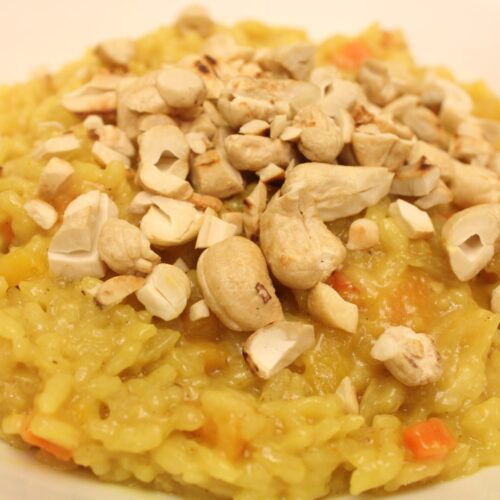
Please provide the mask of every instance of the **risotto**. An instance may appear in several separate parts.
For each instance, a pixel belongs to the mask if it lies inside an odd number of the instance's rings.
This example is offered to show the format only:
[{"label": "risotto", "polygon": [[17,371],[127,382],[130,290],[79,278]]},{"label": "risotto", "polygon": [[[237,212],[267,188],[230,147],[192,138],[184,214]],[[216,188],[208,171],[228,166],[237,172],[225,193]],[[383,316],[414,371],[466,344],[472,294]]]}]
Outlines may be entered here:
[{"label": "risotto", "polygon": [[86,467],[99,479],[180,494],[240,499],[313,499],[341,493],[390,492],[412,485],[452,479],[500,462],[500,286],[500,257],[496,252],[500,236],[500,101],[481,83],[459,86],[446,71],[417,68],[401,34],[372,27],[356,38],[334,36],[315,48],[302,31],[243,21],[232,28],[215,24],[200,7],[185,11],[176,23],[137,40],[108,40],[54,74],[38,74],[29,82],[0,89],[0,438],[15,447],[33,450],[39,460],[67,471]]}]

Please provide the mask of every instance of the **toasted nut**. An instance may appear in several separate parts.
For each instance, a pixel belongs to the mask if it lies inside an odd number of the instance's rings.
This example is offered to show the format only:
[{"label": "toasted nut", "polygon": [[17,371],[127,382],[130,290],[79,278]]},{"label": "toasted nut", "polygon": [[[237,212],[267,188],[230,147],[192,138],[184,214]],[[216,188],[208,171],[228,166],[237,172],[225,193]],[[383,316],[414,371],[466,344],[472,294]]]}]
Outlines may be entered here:
[{"label": "toasted nut", "polygon": [[443,181],[439,181],[436,187],[427,195],[422,197],[415,201],[416,206],[423,210],[428,210],[433,207],[438,205],[451,203],[453,200],[453,196],[451,191],[446,185]]},{"label": "toasted nut", "polygon": [[[127,91],[120,99],[130,111],[137,113],[146,113],[157,114],[166,113],[169,109],[156,86],[156,73],[149,73],[142,77],[136,79],[129,87]],[[121,128],[120,123],[117,124]]]},{"label": "toasted nut", "polygon": [[107,146],[100,141],[96,141],[92,147],[92,153],[94,157],[101,165],[106,166],[115,161],[120,162],[126,167],[129,168],[130,166],[130,159],[126,156],[119,152]]},{"label": "toasted nut", "polygon": [[316,319],[327,326],[344,330],[350,333],[356,333],[358,322],[358,307],[354,304],[347,302],[330,286],[323,283],[318,283],[309,292],[307,304],[309,313]]},{"label": "toasted nut", "polygon": [[175,25],[180,32],[189,31],[196,31],[200,36],[205,37],[209,35],[213,32],[215,25],[206,8],[199,5],[191,5],[181,11]]},{"label": "toasted nut", "polygon": [[85,118],[83,122],[83,126],[88,130],[91,131],[95,131],[99,129],[104,126],[104,122],[101,116],[97,115],[93,114],[95,115],[89,115]]},{"label": "toasted nut", "polygon": [[421,140],[440,145],[446,146],[448,142],[448,137],[440,122],[439,118],[429,109],[423,106],[418,106],[416,107],[411,107],[402,113],[402,122],[410,128],[417,136]]},{"label": "toasted nut", "polygon": [[357,397],[356,390],[354,386],[350,377],[344,377],[337,388],[335,394],[337,395],[341,402],[345,412],[349,414],[359,414],[359,403]]},{"label": "toasted nut", "polygon": [[74,170],[70,163],[64,160],[54,157],[43,168],[40,174],[37,191],[40,195],[49,198],[53,197],[59,190],[74,174]]},{"label": "toasted nut", "polygon": [[264,135],[270,128],[270,124],[263,120],[259,120],[255,119],[248,122],[241,126],[239,130],[239,134],[248,135]]},{"label": "toasted nut", "polygon": [[207,137],[204,133],[200,132],[190,132],[186,134],[186,140],[192,152],[199,155],[205,153],[211,144]]},{"label": "toasted nut", "polygon": [[418,163],[401,167],[395,171],[395,175],[392,181],[390,192],[392,194],[403,196],[410,196],[414,197],[427,195],[436,188],[440,179],[440,171],[438,166],[428,163],[424,157]]},{"label": "toasted nut", "polygon": [[34,199],[29,201],[24,204],[24,208],[27,213],[32,220],[39,226],[44,230],[48,230],[52,228],[58,219],[58,215],[56,210],[49,204],[39,199]]},{"label": "toasted nut", "polygon": [[488,263],[492,258],[495,252],[495,245],[500,235],[500,204],[487,204],[473,207],[460,211],[447,220],[442,229],[442,237],[450,262],[451,268],[460,281],[468,281],[478,274]]},{"label": "toasted nut", "polygon": [[242,135],[234,134],[228,136],[224,142],[228,159],[232,166],[239,170],[245,170],[256,171],[274,162],[277,166],[286,166],[292,158],[292,151],[290,145],[280,140],[274,140],[266,137],[251,135]]},{"label": "toasted nut", "polygon": [[[360,100],[363,93],[361,86],[355,82],[342,79],[337,76],[331,76],[329,80],[325,81],[323,96],[319,104],[322,110],[330,117],[335,117],[345,110],[349,111]],[[318,67],[315,71],[323,69]]]},{"label": "toasted nut", "polygon": [[206,213],[203,217],[203,221],[197,237],[195,248],[208,248],[224,240],[236,235],[237,231],[237,227],[236,226],[217,217]]},{"label": "toasted nut", "polygon": [[262,250],[275,277],[286,286],[298,289],[310,289],[320,281],[327,278],[344,260],[346,251],[340,240],[327,228],[320,218],[311,196],[307,190],[303,189],[288,192],[281,197],[275,196],[261,216],[260,223],[260,241]]},{"label": "toasted nut", "polygon": [[442,376],[441,358],[432,338],[426,334],[416,333],[409,328],[401,326],[394,326],[386,329],[384,333],[378,338],[370,353],[373,358],[384,363],[386,367],[395,378],[405,385],[410,386],[420,386],[435,382]]},{"label": "toasted nut", "polygon": [[492,290],[491,297],[490,306],[492,311],[496,313],[500,313],[500,285],[498,285]]},{"label": "toasted nut", "polygon": [[122,219],[112,218],[107,221],[103,226],[98,241],[98,249],[101,259],[107,264],[110,269],[119,274],[150,273],[154,265],[160,261],[160,257],[150,249],[150,243],[144,234],[135,226]]},{"label": "toasted nut", "polygon": [[194,205],[188,202],[162,197],[156,196],[152,199],[153,205],[142,219],[140,225],[141,229],[152,244],[163,247],[175,246],[189,242],[196,238],[202,223],[202,213],[195,208]]},{"label": "toasted nut", "polygon": [[373,221],[365,218],[361,218],[354,221],[351,225],[349,229],[348,242],[346,246],[348,250],[362,250],[369,249],[379,244],[379,232],[378,225]]},{"label": "toasted nut", "polygon": [[455,162],[451,175],[451,179],[449,186],[453,196],[454,203],[460,207],[466,207],[483,204],[500,202],[500,178],[496,173],[483,167],[472,165],[467,165],[457,162]]},{"label": "toasted nut", "polygon": [[243,213],[241,212],[225,212],[220,215],[220,218],[226,222],[230,223],[236,226],[237,230],[236,231],[236,235],[241,235],[243,232]]},{"label": "toasted nut", "polygon": [[116,276],[107,280],[99,286],[95,297],[97,302],[105,306],[113,306],[122,302],[125,298],[139,290],[145,284],[145,279],[137,276]]},{"label": "toasted nut", "polygon": [[86,276],[101,277],[105,275],[105,268],[100,259],[97,247],[100,233],[107,220],[118,216],[118,209],[111,199],[105,194],[98,191],[90,191],[74,199],[66,208],[62,224],[52,239],[48,252],[49,268],[53,275],[70,280],[78,279]]},{"label": "toasted nut", "polygon": [[312,161],[328,163],[334,163],[343,146],[342,135],[340,130],[334,121],[330,118],[317,106],[308,106],[299,110],[294,119],[294,125],[302,129],[299,140],[299,149],[305,157]]},{"label": "toasted nut", "polygon": [[226,327],[236,331],[253,331],[275,321],[283,320],[283,312],[268,273],[265,260],[258,246],[247,239],[236,236],[225,240],[205,250],[198,260],[197,269],[198,280],[205,300],[208,306]]},{"label": "toasted nut", "polygon": [[204,99],[206,95],[206,90],[203,80],[193,71],[180,67],[169,66],[159,71],[156,80],[158,91],[165,102],[170,108],[177,109],[187,109],[199,105]]},{"label": "toasted nut", "polygon": [[105,75],[97,75],[88,83],[76,90],[63,96],[62,101],[63,106],[68,110],[75,113],[108,113],[117,110],[117,90],[122,77],[115,75],[107,74]]},{"label": "toasted nut", "polygon": [[260,178],[261,182],[268,183],[272,183],[278,181],[284,180],[285,176],[285,170],[282,168],[272,163],[267,166],[255,172],[259,178]]},{"label": "toasted nut", "polygon": [[191,287],[190,282],[186,274],[177,267],[167,264],[158,264],[147,277],[144,286],[136,292],[137,298],[145,307],[148,312],[166,321],[169,321],[178,317],[183,311],[191,294]]},{"label": "toasted nut", "polygon": [[420,162],[425,162],[439,167],[442,179],[446,181],[450,180],[454,169],[454,161],[448,153],[442,150],[437,147],[422,141],[417,141],[414,145],[410,154],[407,160],[408,164],[416,164]]},{"label": "toasted nut", "polygon": [[254,332],[246,341],[243,348],[243,355],[251,371],[261,378],[268,379],[297,360],[302,354],[313,347],[315,343],[314,332],[314,327],[309,324],[287,321],[278,321],[261,328]]},{"label": "toasted nut", "polygon": [[136,194],[130,203],[128,209],[129,213],[137,215],[143,215],[147,212],[149,208],[153,203],[154,194],[146,191],[141,191]]},{"label": "toasted nut", "polygon": [[34,150],[33,155],[35,159],[41,159],[46,156],[51,155],[56,155],[71,152],[80,149],[81,144],[78,138],[73,133],[51,138],[42,143]]},{"label": "toasted nut", "polygon": [[145,132],[154,127],[159,126],[177,126],[174,120],[168,116],[161,114],[148,114],[142,116],[138,119],[137,124],[138,132]]},{"label": "toasted nut", "polygon": [[187,200],[191,203],[197,207],[203,209],[210,208],[216,212],[220,212],[223,208],[223,202],[218,198],[213,196],[196,193],[192,193],[194,194]]},{"label": "toasted nut", "polygon": [[135,49],[134,43],[132,40],[123,38],[114,39],[108,40],[99,44],[96,49],[97,54],[106,62],[118,66],[127,66],[134,55]]},{"label": "toasted nut", "polygon": [[285,71],[292,78],[298,80],[306,80],[310,75],[315,63],[315,48],[312,44],[306,43],[298,43],[273,49],[265,49],[258,54],[257,61],[263,68],[272,71]]},{"label": "toasted nut", "polygon": [[189,312],[189,319],[193,322],[206,318],[210,316],[210,311],[204,300],[201,300],[191,305]]},{"label": "toasted nut", "polygon": [[322,221],[331,221],[359,213],[364,209],[377,203],[388,194],[393,176],[385,167],[348,167],[317,163],[307,163],[296,166],[288,173],[286,180],[282,187],[282,193],[284,194],[303,185],[305,189],[313,198]]},{"label": "toasted nut", "polygon": [[179,268],[180,269],[184,272],[186,273],[189,271],[189,267],[181,257],[180,257],[176,259],[176,260],[172,265]]},{"label": "toasted nut", "polygon": [[262,213],[265,209],[267,204],[267,191],[266,186],[263,182],[259,182],[248,196],[244,199],[243,220],[243,224],[244,232],[246,237],[254,240],[258,237],[260,217]]},{"label": "toasted nut", "polygon": [[[189,56],[180,61],[179,65],[196,72],[203,80],[206,88],[206,98],[213,100],[218,99],[221,95],[224,88],[224,84],[219,75],[220,69],[219,59],[215,59],[205,52],[204,55],[195,55]],[[214,118],[218,113],[213,102],[206,100],[203,104],[203,108],[217,126],[224,125]]]},{"label": "toasted nut", "polygon": [[224,156],[219,150],[213,149],[196,157],[192,165],[191,172],[191,179],[197,192],[217,197],[223,199],[242,192],[244,187],[243,179],[240,173],[229,164]]},{"label": "toasted nut", "polygon": [[109,148],[120,153],[125,156],[129,157],[133,157],[135,153],[135,148],[131,141],[123,131],[117,127],[112,125],[104,125],[97,128],[96,133],[100,142]]},{"label": "toasted nut", "polygon": [[389,211],[390,216],[395,220],[398,225],[410,239],[430,238],[434,233],[434,229],[432,221],[427,213],[419,209],[410,203],[400,199],[390,204]]}]

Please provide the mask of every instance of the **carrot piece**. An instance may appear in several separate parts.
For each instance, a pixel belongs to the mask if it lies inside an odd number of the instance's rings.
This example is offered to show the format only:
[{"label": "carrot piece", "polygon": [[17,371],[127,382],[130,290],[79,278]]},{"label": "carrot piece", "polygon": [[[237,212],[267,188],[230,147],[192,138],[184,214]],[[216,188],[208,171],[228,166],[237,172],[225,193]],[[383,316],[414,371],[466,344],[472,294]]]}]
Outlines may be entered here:
[{"label": "carrot piece", "polygon": [[343,69],[350,70],[356,70],[369,58],[373,55],[371,49],[368,45],[367,42],[361,39],[355,39],[342,46],[338,52],[334,54],[332,60],[333,64]]},{"label": "carrot piece", "polygon": [[0,237],[5,248],[6,251],[10,246],[12,242],[14,235],[11,224],[9,221],[0,225]]},{"label": "carrot piece", "polygon": [[67,462],[72,459],[72,451],[37,436],[29,429],[32,418],[32,415],[30,414],[25,417],[21,428],[20,435],[25,442],[41,449],[47,453],[62,461]]},{"label": "carrot piece", "polygon": [[348,279],[342,271],[334,271],[326,281],[326,283],[337,291],[344,299],[354,303],[358,299],[359,291],[357,287]]},{"label": "carrot piece", "polygon": [[407,428],[403,433],[403,441],[405,446],[410,452],[415,460],[439,459],[444,457],[456,447],[456,440],[441,419],[437,418],[432,418],[426,421],[414,424]]}]

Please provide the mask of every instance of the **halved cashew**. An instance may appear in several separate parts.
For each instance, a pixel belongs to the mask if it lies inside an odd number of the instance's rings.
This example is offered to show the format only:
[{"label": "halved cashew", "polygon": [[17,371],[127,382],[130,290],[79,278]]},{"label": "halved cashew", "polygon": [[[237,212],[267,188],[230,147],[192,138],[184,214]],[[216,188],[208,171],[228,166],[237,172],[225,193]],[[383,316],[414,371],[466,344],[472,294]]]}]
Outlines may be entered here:
[{"label": "halved cashew", "polygon": [[101,305],[110,306],[116,305],[122,302],[125,298],[134,293],[144,285],[145,281],[144,277],[132,276],[128,276],[116,276],[107,280],[98,287],[95,298]]},{"label": "halved cashew", "polygon": [[386,329],[384,333],[377,339],[370,353],[373,358],[384,363],[386,367],[395,378],[405,385],[410,386],[419,386],[436,382],[442,375],[441,357],[435,346],[433,339],[428,334],[416,333],[412,330],[403,326],[394,326]]},{"label": "halved cashew", "polygon": [[27,201],[24,205],[24,209],[32,220],[39,226],[44,230],[48,230],[52,228],[56,222],[58,218],[58,214],[54,207],[42,200],[36,199]]},{"label": "halved cashew", "polygon": [[135,148],[132,142],[124,132],[116,126],[110,125],[104,125],[99,127],[95,130],[100,142],[109,148],[127,157],[132,157],[135,153]]},{"label": "halved cashew", "polygon": [[54,196],[59,190],[74,174],[74,170],[70,162],[54,157],[42,168],[39,179],[37,191],[39,195],[49,198]]},{"label": "halved cashew", "polygon": [[92,147],[92,153],[94,157],[101,165],[106,166],[115,161],[121,162],[126,168],[130,167],[130,159],[126,156],[119,152],[107,146],[100,141],[96,141]]},{"label": "halved cashew", "polygon": [[500,285],[497,285],[492,291],[491,295],[490,306],[491,310],[496,313],[500,313]]},{"label": "halved cashew", "polygon": [[244,188],[244,182],[240,172],[235,169],[230,165],[222,152],[217,149],[212,149],[203,154],[196,156],[191,167],[191,180],[197,192],[223,199],[242,192]]},{"label": "halved cashew", "polygon": [[196,238],[201,226],[203,216],[201,212],[197,210],[193,204],[189,202],[156,196],[151,199],[153,204],[142,219],[140,225],[141,229],[151,243],[158,246],[163,247],[174,246],[186,243]]},{"label": "halved cashew", "polygon": [[118,209],[111,199],[105,194],[98,191],[90,191],[74,199],[66,208],[62,224],[52,239],[48,252],[49,268],[53,275],[70,280],[78,279],[86,276],[101,277],[105,275],[105,268],[100,258],[97,246],[100,233],[107,220],[118,216]]},{"label": "halved cashew", "polygon": [[66,134],[64,135],[51,138],[38,145],[34,150],[33,155],[35,159],[41,159],[46,156],[67,153],[80,149],[81,145],[80,140],[73,134]]},{"label": "halved cashew", "polygon": [[204,300],[200,300],[190,306],[189,313],[189,319],[193,322],[206,318],[210,316],[210,311]]},{"label": "halved cashew", "polygon": [[267,183],[272,183],[272,182],[284,180],[285,176],[285,170],[282,168],[272,163],[267,166],[255,172],[262,182]]},{"label": "halved cashew", "polygon": [[427,195],[436,188],[440,179],[440,168],[429,163],[424,158],[415,164],[407,165],[401,167],[395,171],[395,175],[391,183],[390,193],[396,195],[418,197]]},{"label": "halved cashew", "polygon": [[495,252],[495,247],[500,236],[500,204],[486,204],[469,208],[456,213],[451,218],[447,220],[442,229],[442,236],[445,248],[447,252],[452,270],[461,281],[468,281],[477,275],[488,263],[492,258]]},{"label": "halved cashew", "polygon": [[349,229],[347,247],[348,250],[362,250],[369,249],[379,244],[379,232],[378,225],[373,221],[365,218],[361,218],[354,221],[351,225]]},{"label": "halved cashew", "polygon": [[225,212],[220,215],[220,218],[226,222],[230,223],[236,226],[237,230],[235,235],[241,235],[243,232],[243,213],[241,212]]},{"label": "halved cashew", "polygon": [[248,135],[263,135],[269,130],[271,126],[267,121],[254,119],[248,122],[241,126],[239,130],[239,134]]},{"label": "halved cashew", "polygon": [[428,194],[422,197],[415,201],[416,206],[423,210],[428,210],[433,207],[443,204],[447,204],[453,202],[453,195],[451,191],[444,182],[440,180],[434,189]]},{"label": "halved cashew", "polygon": [[105,41],[99,44],[96,49],[97,54],[106,62],[118,66],[127,66],[131,59],[133,58],[135,50],[135,45],[132,40],[125,38],[117,38]]},{"label": "halved cashew", "polygon": [[100,257],[108,266],[111,269],[118,274],[149,273],[160,260],[159,256],[151,250],[149,241],[139,228],[122,219],[112,218],[107,221],[103,226],[98,241],[98,249]]},{"label": "halved cashew", "polygon": [[208,213],[204,213],[203,220],[197,238],[195,248],[207,248],[236,235],[237,231],[237,226]]},{"label": "halved cashew", "polygon": [[279,136],[280,140],[287,142],[298,142],[300,138],[302,131],[303,130],[299,127],[293,126],[287,126]]},{"label": "halved cashew", "polygon": [[411,107],[402,113],[402,122],[406,125],[416,134],[419,139],[432,143],[444,146],[446,146],[448,141],[448,137],[440,122],[439,118],[429,109],[423,106],[418,106],[414,107]]},{"label": "halved cashew", "polygon": [[453,196],[454,203],[460,207],[469,207],[475,205],[500,202],[500,178],[495,172],[480,166],[470,165],[463,164],[459,162],[455,162],[448,184]]},{"label": "halved cashew", "polygon": [[298,80],[306,80],[311,73],[315,64],[315,47],[309,43],[299,43],[271,49],[264,49],[258,53],[256,60],[263,68],[272,71],[285,71],[292,78]]},{"label": "halved cashew", "polygon": [[126,93],[119,92],[119,100],[131,111],[135,113],[150,113],[154,114],[161,113],[166,113],[169,109],[162,97],[156,85],[157,72],[152,72],[138,78],[135,78],[128,88]]},{"label": "halved cashew", "polygon": [[326,226],[320,218],[313,199],[307,189],[298,189],[288,192],[282,196],[275,196],[261,216],[260,223],[260,244],[267,261],[275,277],[286,286],[298,289],[308,289],[325,279],[342,263],[346,255],[346,250],[341,242]]},{"label": "halved cashew", "polygon": [[259,182],[248,196],[243,201],[244,206],[243,211],[243,226],[246,238],[254,239],[258,238],[260,217],[262,213],[265,209],[267,204],[267,190],[266,186],[263,182]]},{"label": "halved cashew", "polygon": [[323,283],[318,283],[313,287],[309,293],[307,302],[308,310],[312,317],[321,322],[327,326],[344,330],[350,333],[356,333],[358,322],[358,307],[354,304],[347,302],[330,286]]},{"label": "halved cashew", "polygon": [[108,74],[94,76],[90,82],[70,93],[66,94],[62,97],[62,105],[68,110],[75,113],[108,113],[117,110],[117,90],[122,78],[121,76]]},{"label": "halved cashew", "polygon": [[258,246],[247,239],[235,236],[212,246],[203,252],[198,261],[197,272],[199,283],[205,300],[208,306],[226,327],[236,331],[253,331],[266,325],[283,319],[283,312],[267,270],[266,262]]},{"label": "halved cashew", "polygon": [[144,286],[137,291],[136,295],[138,299],[145,307],[148,312],[166,321],[169,321],[178,317],[184,310],[191,293],[191,287],[189,279],[183,271],[173,265],[165,264],[158,264],[147,277]]},{"label": "halved cashew", "polygon": [[423,161],[439,167],[441,176],[442,179],[447,182],[450,180],[454,170],[454,160],[447,152],[435,146],[422,141],[417,141],[413,146],[412,150],[407,160],[407,164],[416,164]]},{"label": "halved cashew", "polygon": [[295,116],[293,122],[295,126],[301,128],[301,132],[298,146],[303,155],[311,161],[330,163],[334,163],[343,146],[342,134],[336,123],[329,117],[317,106],[308,106],[299,110]]},{"label": "halved cashew", "polygon": [[128,208],[128,212],[132,214],[139,215],[144,215],[148,210],[153,203],[153,199],[156,195],[150,192],[146,191],[141,191],[137,193],[131,201]]},{"label": "halved cashew", "polygon": [[[220,72],[221,66],[218,59],[215,59],[205,51],[202,55],[191,55],[184,58],[179,62],[180,66],[194,71],[202,78],[205,85],[207,99],[215,100],[221,96],[224,88],[224,83],[221,78]],[[212,119],[213,115],[211,112],[215,108],[213,103],[207,100],[203,104],[203,108]],[[219,123],[215,121],[213,122],[219,124]]]},{"label": "halved cashew", "polygon": [[341,402],[345,412],[351,414],[359,414],[359,403],[357,397],[356,390],[354,386],[350,377],[344,377],[338,386],[335,392]]},{"label": "halved cashew", "polygon": [[180,67],[171,66],[161,69],[158,73],[156,79],[156,85],[161,96],[170,109],[169,111],[175,114],[177,110],[184,110],[192,108],[199,105],[204,99],[206,95],[205,85],[202,79],[193,71]]},{"label": "halved cashew", "polygon": [[200,36],[205,37],[211,34],[214,29],[215,25],[214,21],[211,18],[208,11],[205,7],[198,5],[190,5],[181,11],[177,20],[175,26],[180,32],[189,31],[196,31]]},{"label": "halved cashew", "polygon": [[186,140],[192,152],[199,155],[204,154],[211,145],[211,142],[203,132],[188,132],[186,135]]},{"label": "halved cashew", "polygon": [[431,219],[425,211],[421,210],[412,204],[400,199],[390,204],[389,210],[389,214],[408,237],[412,239],[430,238],[434,233],[434,227]]},{"label": "halved cashew", "polygon": [[413,147],[413,142],[409,140],[405,140],[392,133],[381,133],[377,126],[370,125],[363,125],[353,132],[352,139],[352,149],[358,165],[371,166],[384,166],[391,170],[395,170],[404,164],[411,152]]},{"label": "halved cashew", "polygon": [[317,163],[307,163],[295,166],[287,175],[285,182],[282,187],[283,195],[301,186],[312,196],[322,221],[331,221],[359,213],[364,209],[374,205],[388,194],[394,174],[383,167],[348,167]]},{"label": "halved cashew", "polygon": [[268,379],[291,364],[305,352],[313,347],[315,343],[314,327],[309,324],[282,320],[263,327],[254,332],[246,341],[243,347],[243,356],[251,371],[261,378]]},{"label": "halved cashew", "polygon": [[228,136],[224,142],[225,147],[229,162],[234,167],[239,170],[245,170],[256,171],[272,163],[281,166],[286,166],[292,158],[292,151],[291,146],[283,141],[262,136],[233,134]]}]

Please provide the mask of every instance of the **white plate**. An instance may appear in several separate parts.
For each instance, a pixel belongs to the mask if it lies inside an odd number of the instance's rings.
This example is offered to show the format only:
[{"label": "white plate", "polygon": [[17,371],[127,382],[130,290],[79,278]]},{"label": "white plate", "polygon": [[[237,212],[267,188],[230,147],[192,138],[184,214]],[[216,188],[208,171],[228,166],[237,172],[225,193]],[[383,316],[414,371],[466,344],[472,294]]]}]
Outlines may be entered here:
[{"label": "white plate", "polygon": [[[244,0],[197,0],[209,6],[216,19],[228,22],[250,17],[277,24],[305,27],[313,39],[318,40],[336,32],[357,33],[375,20],[388,28],[401,27],[405,32],[418,62],[427,65],[445,65],[451,68],[459,78],[469,81],[483,78],[500,93],[500,65],[496,64],[500,47],[499,27],[500,7],[498,0],[476,0],[467,3],[454,0],[422,0],[410,3],[399,0]],[[63,0],[18,0],[3,3],[0,36],[0,83],[26,79],[32,70],[41,66],[54,68],[76,57],[87,47],[103,39],[118,36],[137,36],[172,20],[181,7],[193,2],[182,0],[86,0],[80,3]],[[0,442],[0,500],[154,500],[172,498],[168,495],[104,484],[85,474],[65,474],[43,467],[28,454],[19,453]],[[391,496],[390,500],[439,500],[444,497],[460,500],[495,500],[499,499],[500,481],[499,468],[490,468],[468,478]]]}]

